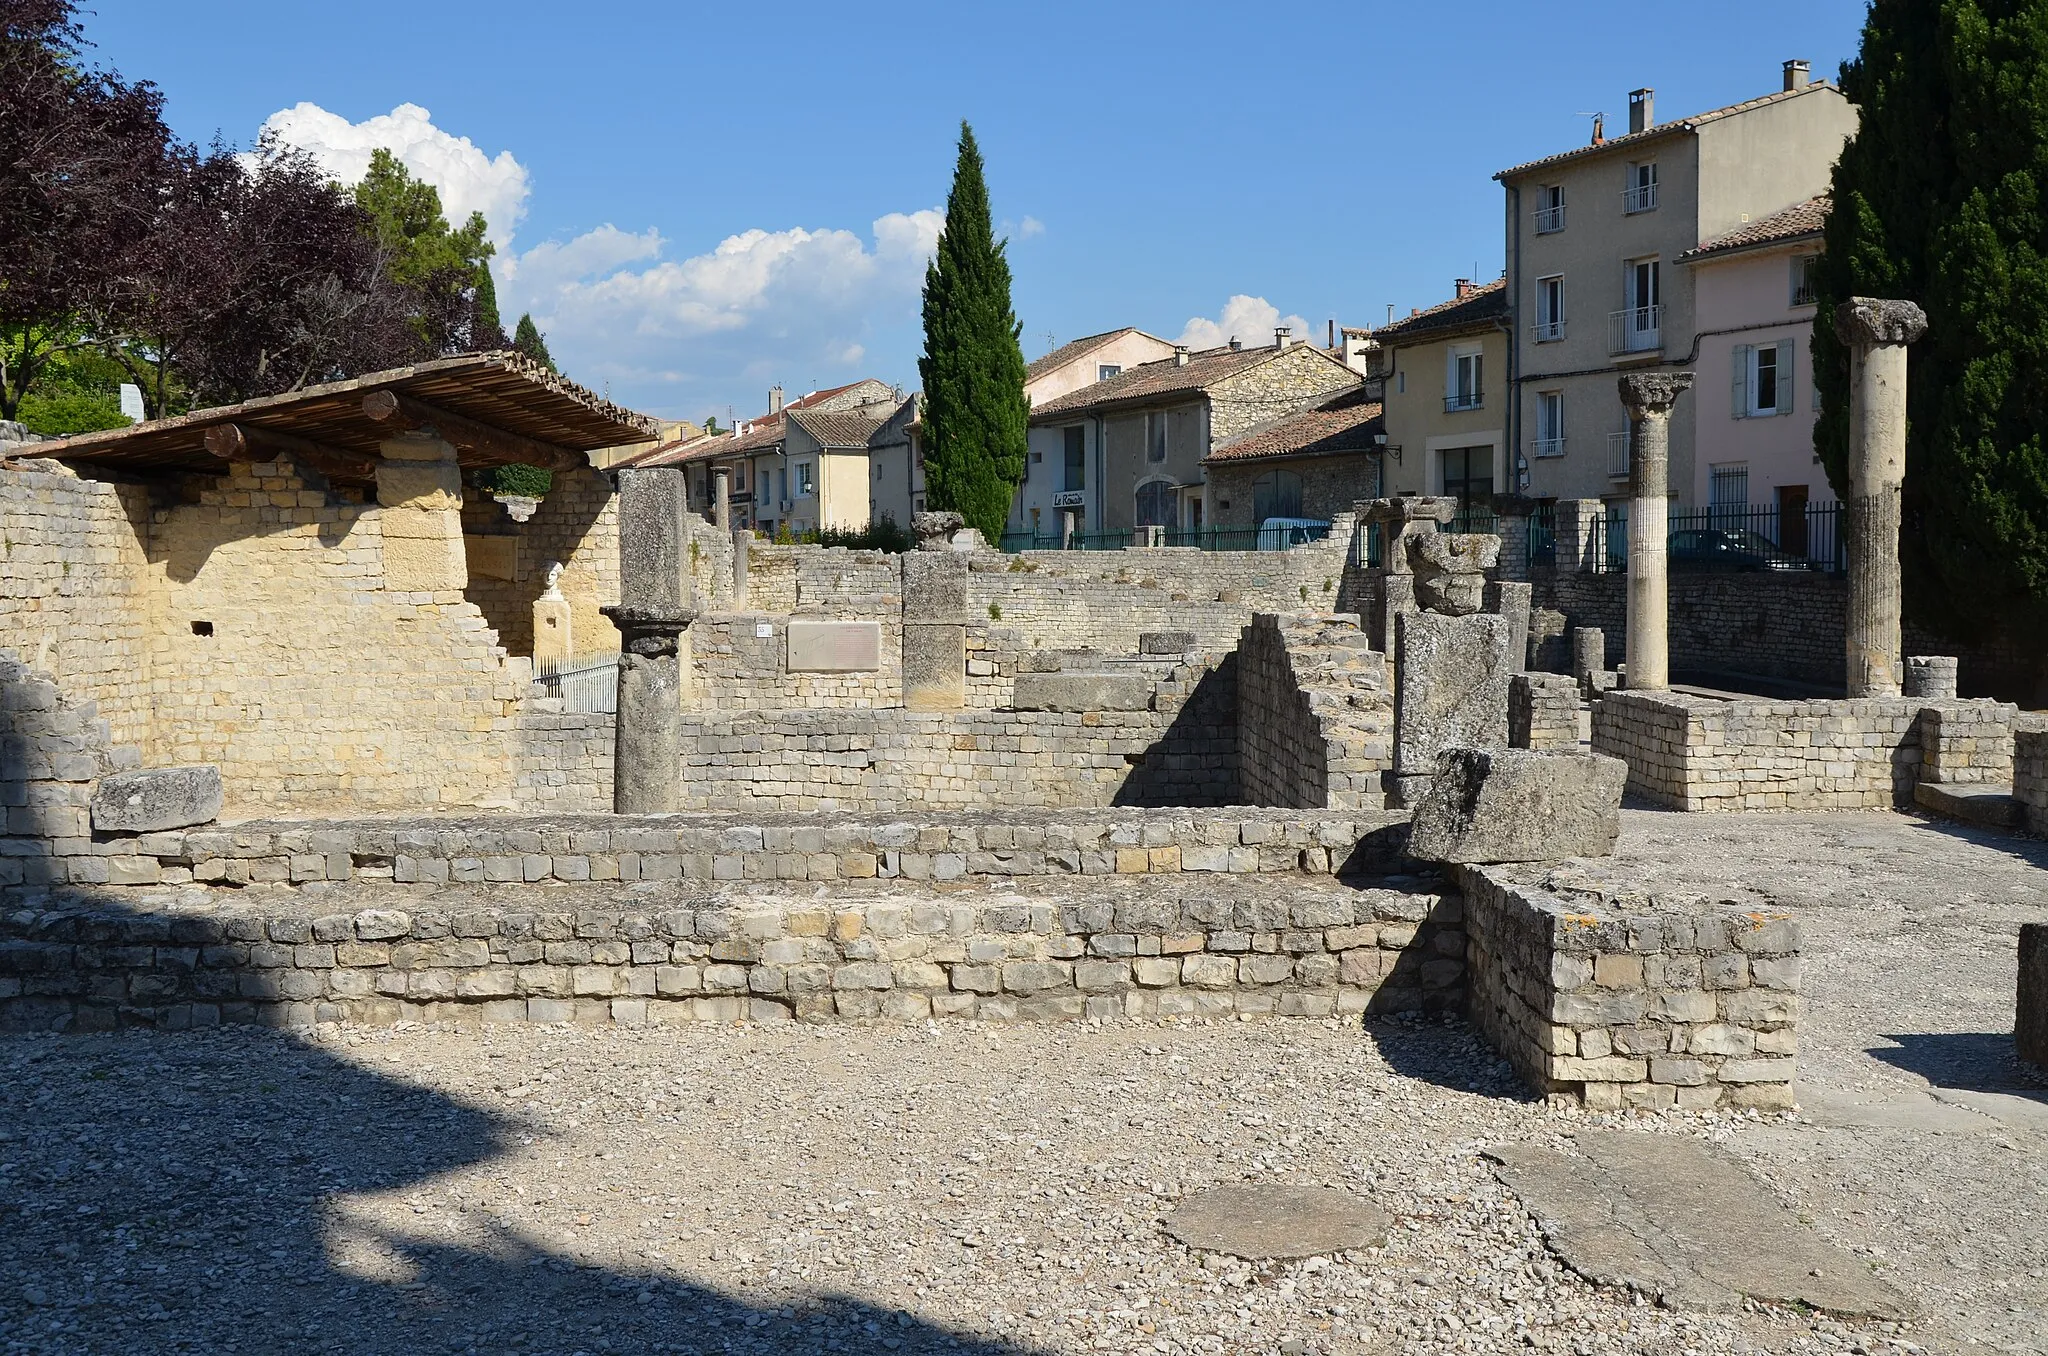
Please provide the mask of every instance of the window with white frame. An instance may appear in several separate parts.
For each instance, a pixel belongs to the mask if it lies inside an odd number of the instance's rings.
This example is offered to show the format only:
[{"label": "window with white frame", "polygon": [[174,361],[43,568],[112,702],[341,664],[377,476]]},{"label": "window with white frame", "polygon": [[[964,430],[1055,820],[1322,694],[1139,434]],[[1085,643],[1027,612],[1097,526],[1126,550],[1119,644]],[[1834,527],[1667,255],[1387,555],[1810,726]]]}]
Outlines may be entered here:
[{"label": "window with white frame", "polygon": [[813,463],[805,460],[795,464],[797,491],[799,497],[811,495],[815,492]]},{"label": "window with white frame", "polygon": [[1565,222],[1565,191],[1563,185],[1540,185],[1537,191],[1537,208],[1535,212],[1535,230],[1537,234],[1547,234],[1563,230]]},{"label": "window with white frame", "polygon": [[1551,342],[1564,339],[1564,279],[1562,274],[1540,277],[1536,281],[1534,338],[1536,342]]},{"label": "window with white frame", "polygon": [[1097,380],[1105,380],[1120,374],[1124,368],[1117,364],[1099,364]]},{"label": "window with white frame", "polygon": [[1795,339],[1781,339],[1769,344],[1735,346],[1732,356],[1732,412],[1735,418],[1768,417],[1793,414],[1796,403]]},{"label": "window with white frame", "polygon": [[1541,391],[1536,394],[1534,455],[1539,458],[1561,457],[1565,452],[1565,441],[1562,404],[1563,396],[1561,391]]},{"label": "window with white frame", "polygon": [[1813,305],[1817,300],[1815,269],[1819,256],[1812,255],[1794,256],[1790,263],[1790,305],[1794,307]]},{"label": "window with white frame", "polygon": [[1658,205],[1658,187],[1657,166],[1654,161],[1629,163],[1624,194],[1624,212],[1630,214],[1654,210]]},{"label": "window with white frame", "polygon": [[1447,412],[1479,409],[1483,403],[1483,352],[1478,346],[1453,348],[1449,353],[1446,377],[1445,408]]}]

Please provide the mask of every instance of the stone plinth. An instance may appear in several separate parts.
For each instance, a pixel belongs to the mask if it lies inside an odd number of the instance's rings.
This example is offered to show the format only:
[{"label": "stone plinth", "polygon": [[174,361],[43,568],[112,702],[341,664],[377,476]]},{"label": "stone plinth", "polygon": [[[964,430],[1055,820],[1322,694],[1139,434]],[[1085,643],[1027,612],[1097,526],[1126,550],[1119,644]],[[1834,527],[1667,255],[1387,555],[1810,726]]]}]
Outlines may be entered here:
[{"label": "stone plinth", "polygon": [[1514,675],[1510,681],[1509,738],[1510,747],[1537,750],[1576,750],[1579,743],[1580,690],[1576,681],[1566,674],[1528,672]]},{"label": "stone plinth", "polygon": [[1628,769],[1620,760],[1595,754],[1453,748],[1442,754],[1436,779],[1414,812],[1408,853],[1420,861],[1460,863],[1536,862],[1609,855],[1620,830],[1620,803]]},{"label": "stone plinth", "polygon": [[183,767],[144,769],[114,773],[101,779],[93,791],[90,804],[92,829],[99,833],[139,833],[181,828],[208,823],[219,817],[224,801],[222,777],[217,766],[196,765]]},{"label": "stone plinth", "polygon": [[1417,612],[1396,618],[1395,691],[1395,739],[1392,791],[1399,805],[1416,805],[1436,774],[1439,754],[1451,747],[1502,748],[1507,745],[1508,680],[1514,669],[1509,660],[1510,627],[1504,618],[1492,615],[1450,617]]},{"label": "stone plinth", "polygon": [[1603,629],[1591,627],[1577,627],[1571,631],[1571,676],[1583,686],[1591,682],[1591,675],[1606,670],[1606,644]]},{"label": "stone plinth", "polygon": [[1955,699],[1958,695],[1958,659],[1953,656],[1908,656],[1905,661],[1903,691],[1904,696],[1932,699]]},{"label": "stone plinth", "polygon": [[2020,1058],[2048,1070],[2048,923],[2028,923],[2021,926],[2019,941],[2015,1041]]},{"label": "stone plinth", "polygon": [[968,559],[946,545],[946,535],[959,529],[958,514],[918,514],[920,550],[902,557],[903,677],[904,706],[913,711],[957,710],[965,706],[966,626],[968,618]]},{"label": "stone plinth", "polygon": [[456,449],[437,436],[398,437],[381,441],[376,473],[385,589],[405,593],[461,593],[468,585],[467,556],[461,528],[462,487]]}]

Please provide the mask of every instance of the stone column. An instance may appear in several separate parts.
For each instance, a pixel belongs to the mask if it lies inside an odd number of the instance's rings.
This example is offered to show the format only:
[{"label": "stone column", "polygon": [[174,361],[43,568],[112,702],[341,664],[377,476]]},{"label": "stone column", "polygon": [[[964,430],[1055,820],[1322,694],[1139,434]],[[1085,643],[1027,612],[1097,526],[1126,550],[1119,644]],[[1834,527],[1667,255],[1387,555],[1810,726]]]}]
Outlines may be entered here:
[{"label": "stone column", "polygon": [[965,701],[965,683],[968,562],[965,555],[950,548],[950,537],[964,525],[957,513],[930,512],[913,516],[913,530],[919,538],[918,549],[902,556],[903,698],[905,708],[912,711],[961,710]]},{"label": "stone column", "polygon": [[456,449],[428,429],[381,441],[376,474],[385,586],[391,592],[460,595],[467,587],[467,565],[461,525],[462,489]]},{"label": "stone column", "polygon": [[1628,688],[1660,691],[1669,687],[1667,546],[1669,503],[1669,422],[1677,397],[1693,385],[1694,375],[1688,372],[1645,372],[1622,375],[1617,386],[1629,418],[1632,449],[1628,533],[1628,565],[1625,652]]},{"label": "stone column", "polygon": [[712,469],[712,508],[714,525],[730,532],[731,520],[730,468],[717,466]]},{"label": "stone column", "polygon": [[1571,661],[1571,676],[1585,686],[1590,684],[1591,675],[1606,670],[1605,639],[1602,628],[1578,627],[1571,631],[1572,656]]},{"label": "stone column", "polygon": [[749,587],[750,548],[755,536],[750,529],[738,528],[732,531],[733,559],[733,598],[731,606],[734,611],[745,611],[748,605]]},{"label": "stone column", "polygon": [[620,604],[601,609],[622,635],[615,722],[614,811],[623,814],[673,813],[683,808],[683,632],[695,618],[694,593],[688,567],[688,495],[684,473],[671,467],[619,471]]},{"label": "stone column", "polygon": [[1908,656],[1905,661],[1903,690],[1905,696],[1927,699],[1952,700],[1958,697],[1958,659],[1954,656]]},{"label": "stone column", "polygon": [[1908,301],[1853,297],[1836,310],[1836,333],[1851,352],[1849,459],[1850,500],[1847,506],[1847,549],[1846,684],[1849,697],[1899,695],[1902,684],[1901,586],[1898,550],[1907,425],[1907,346],[1926,333],[1927,320],[1921,308]]}]

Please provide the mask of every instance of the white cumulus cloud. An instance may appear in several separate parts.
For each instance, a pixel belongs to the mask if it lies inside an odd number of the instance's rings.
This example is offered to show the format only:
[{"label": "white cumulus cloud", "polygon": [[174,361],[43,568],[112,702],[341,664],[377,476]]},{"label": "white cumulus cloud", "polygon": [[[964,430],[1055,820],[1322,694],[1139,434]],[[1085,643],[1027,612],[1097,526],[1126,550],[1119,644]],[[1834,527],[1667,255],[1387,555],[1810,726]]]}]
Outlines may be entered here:
[{"label": "white cumulus cloud", "polygon": [[1019,238],[1027,239],[1044,234],[1046,228],[1043,222],[1031,215],[1026,215],[1022,219],[1018,229]]},{"label": "white cumulus cloud", "polygon": [[1193,349],[1216,348],[1234,337],[1248,347],[1272,344],[1275,328],[1289,326],[1296,341],[1314,339],[1308,320],[1299,315],[1281,315],[1277,308],[1262,297],[1238,294],[1230,297],[1216,320],[1198,316],[1188,320],[1177,342]]},{"label": "white cumulus cloud", "polygon": [[261,131],[307,152],[338,182],[358,183],[367,172],[374,149],[387,148],[412,174],[437,188],[450,223],[460,225],[474,211],[482,212],[489,227],[488,239],[501,249],[506,248],[525,213],[531,186],[528,172],[507,149],[491,157],[468,138],[456,136],[436,127],[427,108],[404,102],[390,112],[354,123],[313,103],[303,102],[270,115]]}]

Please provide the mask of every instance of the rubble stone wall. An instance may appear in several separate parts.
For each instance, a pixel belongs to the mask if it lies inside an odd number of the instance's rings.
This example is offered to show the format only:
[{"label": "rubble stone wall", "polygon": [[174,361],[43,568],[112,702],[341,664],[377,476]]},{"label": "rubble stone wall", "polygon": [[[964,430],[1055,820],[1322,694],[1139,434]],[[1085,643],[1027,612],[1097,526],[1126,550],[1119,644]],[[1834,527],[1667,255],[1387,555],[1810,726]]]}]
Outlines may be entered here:
[{"label": "rubble stone wall", "polygon": [[1628,791],[1659,804],[1688,811],[1885,809],[1910,802],[1922,767],[1921,712],[1930,703],[1908,698],[1798,701],[1724,700],[1679,693],[1620,691],[1607,692],[1593,707],[1592,750],[1626,760],[1629,766]]},{"label": "rubble stone wall", "polygon": [[1470,1016],[1535,1090],[1599,1108],[1790,1108],[1797,1046],[1801,937],[1789,916],[1746,913],[1692,903],[1628,907],[1582,891],[1557,893],[1515,868],[1463,867],[1456,872],[1465,901]]},{"label": "rubble stone wall", "polygon": [[0,891],[10,887],[104,883],[110,878],[104,857],[96,855],[88,808],[94,784],[101,776],[140,767],[140,752],[132,745],[116,743],[92,701],[71,701],[46,674],[30,669],[12,649],[0,649]]}]

